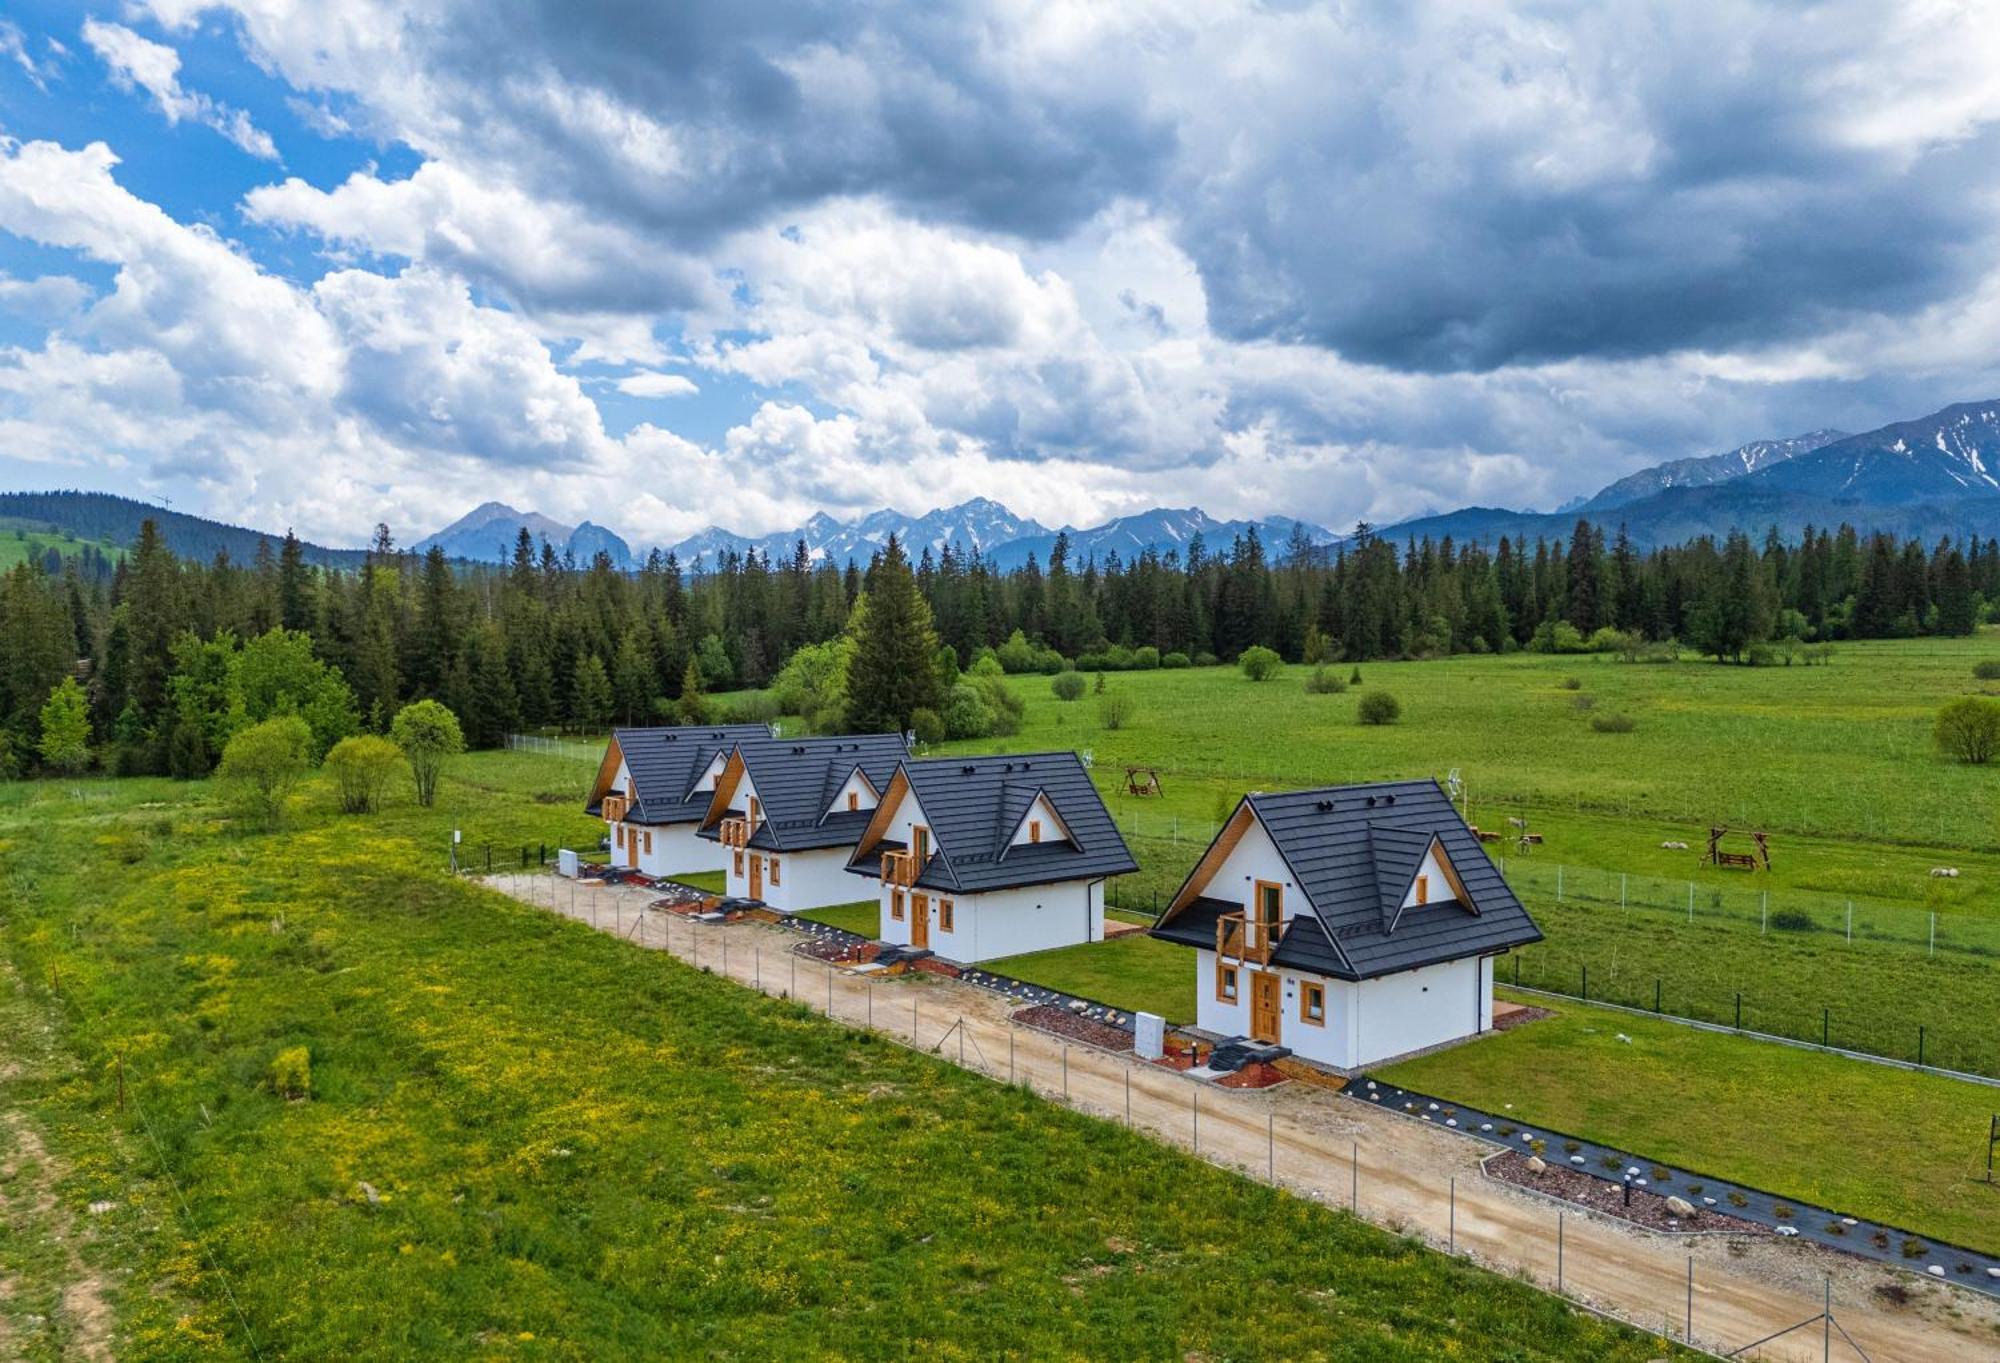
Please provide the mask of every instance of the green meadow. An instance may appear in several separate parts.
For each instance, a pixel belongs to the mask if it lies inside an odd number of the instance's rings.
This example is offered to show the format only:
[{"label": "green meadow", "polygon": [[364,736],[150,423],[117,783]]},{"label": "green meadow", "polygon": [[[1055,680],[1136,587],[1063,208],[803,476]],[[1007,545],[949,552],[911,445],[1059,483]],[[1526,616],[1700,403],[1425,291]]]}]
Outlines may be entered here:
[{"label": "green meadow", "polygon": [[502,849],[594,839],[564,760],[492,752],[461,759],[433,811],[400,802],[372,817],[339,816],[323,783],[305,789],[279,832],[243,828],[205,784],[99,780],[0,786],[0,976],[0,1355],[54,1361],[90,1345],[92,1293],[109,1312],[114,1353],[127,1359],[330,1358],[1334,1358],[1382,1359],[1649,1360],[1671,1350],[1529,1289],[1094,1121],[488,891],[445,870],[451,830]]}]

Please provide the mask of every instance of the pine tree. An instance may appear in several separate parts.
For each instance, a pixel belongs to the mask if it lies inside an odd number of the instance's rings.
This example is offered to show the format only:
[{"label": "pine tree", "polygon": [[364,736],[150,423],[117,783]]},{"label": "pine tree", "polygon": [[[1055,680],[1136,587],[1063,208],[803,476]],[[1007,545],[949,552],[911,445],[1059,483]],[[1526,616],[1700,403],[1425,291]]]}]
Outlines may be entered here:
[{"label": "pine tree", "polygon": [[914,577],[897,538],[893,534],[867,575],[868,606],[849,671],[847,723],[853,732],[903,731],[909,728],[916,709],[941,709],[934,663],[939,645],[933,626],[930,610],[917,591]]},{"label": "pine tree", "polygon": [[604,727],[610,720],[613,704],[613,696],[608,675],[601,658],[595,652],[585,656],[577,666],[572,695],[572,718],[578,723],[593,731]]},{"label": "pine tree", "polygon": [[66,676],[51,692],[39,715],[40,734],[38,749],[44,763],[69,775],[81,771],[89,762],[90,721],[85,693],[73,676]]}]

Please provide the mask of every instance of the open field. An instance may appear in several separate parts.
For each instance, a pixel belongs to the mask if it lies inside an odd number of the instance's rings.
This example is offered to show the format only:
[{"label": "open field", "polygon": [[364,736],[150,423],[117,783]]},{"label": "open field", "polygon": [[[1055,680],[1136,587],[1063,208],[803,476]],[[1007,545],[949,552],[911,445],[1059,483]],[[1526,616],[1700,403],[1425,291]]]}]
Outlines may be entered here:
[{"label": "open field", "polygon": [[988,961],[986,969],[1120,1007],[1126,1010],[1155,1012],[1171,1023],[1182,1024],[1194,1022],[1194,959],[1186,948],[1134,933],[1098,943],[1088,943]]},{"label": "open field", "polygon": [[800,916],[872,938],[880,936],[880,900],[870,899],[810,911]]},{"label": "open field", "polygon": [[2000,1185],[1983,1181],[1988,1119],[2000,1106],[1997,1090],[1565,1002],[1555,1017],[1374,1072],[1392,1083],[1496,1112],[1509,1104],[1516,1118],[1649,1157],[1980,1249],[2000,1249]]},{"label": "open field", "polygon": [[51,546],[64,556],[76,555],[85,545],[92,545],[114,561],[124,556],[124,548],[108,541],[92,541],[36,528],[15,519],[0,517],[0,573],[26,560],[41,558]]},{"label": "open field", "polygon": [[[0,789],[5,959],[21,983],[0,1008],[0,1109],[34,1125],[49,1207],[78,1225],[73,1259],[15,1216],[0,1233],[0,1352],[50,1360],[77,1346],[81,1281],[99,1285],[124,1358],[990,1357],[1335,1357],[1365,1336],[1369,1358],[1650,1359],[1666,1350],[1525,1288],[1093,1121],[452,878],[441,870],[451,828],[503,848],[590,836],[562,770],[515,753],[466,758],[433,812],[400,805],[366,820],[333,816],[326,790],[308,790],[291,829],[270,835],[239,829],[199,786],[150,781],[21,784]],[[281,1096],[272,1061],[298,1046],[310,1054],[309,1096]]]}]

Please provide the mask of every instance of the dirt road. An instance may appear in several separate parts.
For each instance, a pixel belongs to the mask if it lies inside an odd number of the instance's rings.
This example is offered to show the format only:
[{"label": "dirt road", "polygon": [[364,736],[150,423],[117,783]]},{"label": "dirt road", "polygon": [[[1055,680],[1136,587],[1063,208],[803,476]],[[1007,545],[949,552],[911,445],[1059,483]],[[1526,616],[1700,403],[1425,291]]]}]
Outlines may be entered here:
[{"label": "dirt road", "polygon": [[[1484,1176],[1478,1164],[1492,1146],[1296,1082],[1265,1091],[1222,1090],[1147,1064],[1011,1024],[1009,1001],[983,989],[922,974],[875,982],[793,955],[798,934],[760,924],[705,925],[643,908],[652,895],[634,888],[595,889],[545,876],[498,876],[488,883],[519,898],[696,964],[770,995],[789,995],[849,1025],[864,1026],[1002,1081],[1026,1084],[1051,1099],[1136,1127],[1206,1158],[1405,1233],[1668,1336],[1725,1355],[1807,1321],[1811,1323],[1741,1356],[1771,1361],[2000,1359],[2000,1310],[1984,1298],[1830,1252],[1761,1237],[1662,1235],[1551,1202]],[[1909,1301],[1897,1306],[1880,1289],[1901,1287]],[[1819,1320],[1830,1292],[1834,1324]]]}]

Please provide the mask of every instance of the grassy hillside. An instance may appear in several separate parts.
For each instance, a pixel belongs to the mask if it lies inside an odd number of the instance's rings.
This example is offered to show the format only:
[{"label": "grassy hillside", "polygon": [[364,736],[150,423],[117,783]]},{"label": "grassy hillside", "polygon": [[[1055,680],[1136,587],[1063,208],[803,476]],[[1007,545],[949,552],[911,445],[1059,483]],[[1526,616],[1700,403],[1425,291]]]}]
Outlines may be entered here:
[{"label": "grassy hillside", "polygon": [[72,533],[53,532],[45,528],[34,528],[25,523],[0,518],[0,573],[24,561],[42,558],[51,547],[65,557],[74,555],[87,545],[95,548],[114,561],[123,556],[124,548],[110,541],[84,539]]},{"label": "grassy hillside", "polygon": [[[58,1295],[83,1271],[102,1277],[130,1359],[267,1358],[1352,1357],[1359,1338],[1369,1359],[1649,1359],[1665,1346],[1571,1312],[1549,1298],[1091,1121],[453,879],[439,870],[452,828],[502,847],[593,837],[561,760],[491,753],[466,760],[438,810],[344,819],[313,789],[287,832],[238,829],[201,787],[132,780],[0,787],[0,942],[20,984],[0,1010],[0,1112],[31,1116],[48,1150],[22,1177],[50,1183],[40,1202],[16,1181],[0,1194],[36,1215],[0,1217],[0,1351],[54,1359],[75,1335]],[[273,1060],[299,1046],[310,1054],[310,1098],[287,1098],[274,1088]],[[68,1262],[42,1223],[96,1201]]]}]

